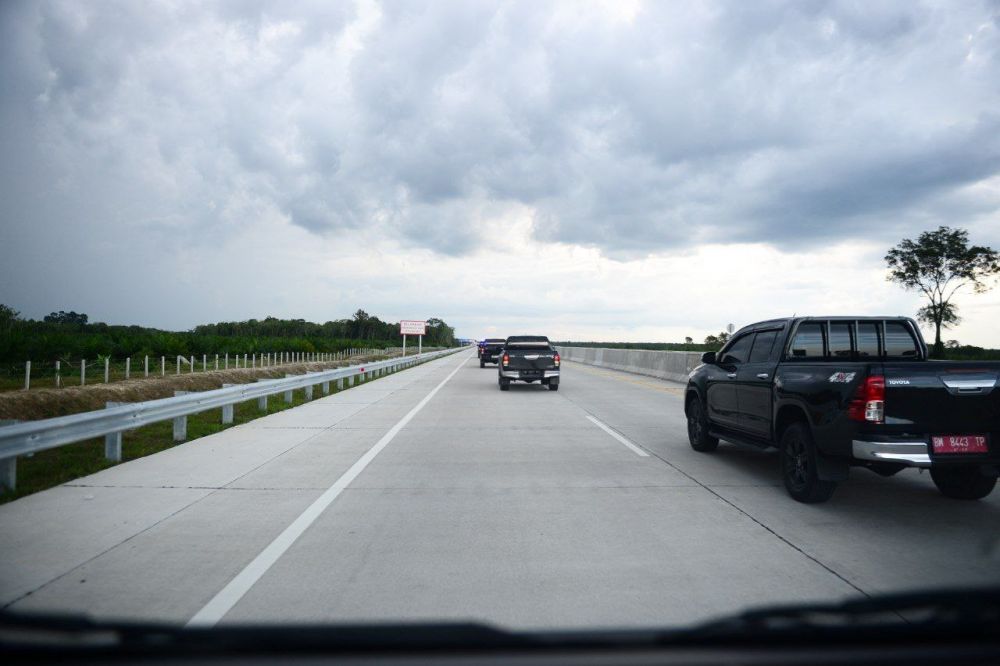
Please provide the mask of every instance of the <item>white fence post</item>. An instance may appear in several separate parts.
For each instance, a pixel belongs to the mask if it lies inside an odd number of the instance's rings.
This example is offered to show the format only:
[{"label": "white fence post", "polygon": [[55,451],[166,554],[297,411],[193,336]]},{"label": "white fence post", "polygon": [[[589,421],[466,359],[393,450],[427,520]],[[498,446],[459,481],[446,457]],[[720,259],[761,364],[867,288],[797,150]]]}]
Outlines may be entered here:
[{"label": "white fence post", "polygon": [[29,359],[26,363],[24,390],[30,390],[30,376],[31,362]]},{"label": "white fence post", "polygon": [[229,352],[225,353],[225,369],[228,370],[229,368]]},{"label": "white fence post", "polygon": [[85,386],[85,375],[86,363],[85,359],[81,359],[81,375],[80,373],[81,381],[81,386]]},{"label": "white fence post", "polygon": [[180,376],[181,357],[177,355],[176,362],[176,374]]},{"label": "white fence post", "polygon": [[202,371],[205,372],[207,371],[207,355],[203,353],[202,364]]},{"label": "white fence post", "polygon": [[161,376],[165,376],[165,356],[161,356]]},{"label": "white fence post", "polygon": [[215,360],[214,358],[215,364],[214,362],[215,370],[218,371],[219,369],[219,355],[215,353]]},{"label": "white fence post", "polygon": [[149,356],[145,354],[144,361],[144,377],[148,378],[149,374]]},{"label": "white fence post", "polygon": [[[106,459],[115,462],[121,462],[122,456],[122,432],[117,432],[105,434],[105,442],[104,453]],[[128,403],[109,401],[106,404],[106,408],[112,408]]]},{"label": "white fence post", "polygon": [[55,384],[56,388],[61,388],[61,361],[57,360],[55,363]]},{"label": "white fence post", "polygon": [[110,358],[106,356],[105,360],[104,375],[104,383],[109,383],[109,366]]},{"label": "white fence post", "polygon": [[248,354],[244,353],[243,358],[243,368],[246,369],[247,367]]},{"label": "white fence post", "polygon": [[129,380],[130,378],[130,362],[131,358],[129,355],[127,358],[126,356],[125,373],[125,380]]},{"label": "white fence post", "polygon": [[[173,441],[178,442],[184,441],[187,437],[187,414],[173,418]],[[190,391],[174,390],[174,397],[191,393]]]},{"label": "white fence post", "polygon": [[195,372],[195,358],[193,354],[192,355],[189,359],[190,370],[191,374]]},{"label": "white fence post", "polygon": [[252,353],[252,358],[251,365],[252,369],[256,369],[256,353]]}]

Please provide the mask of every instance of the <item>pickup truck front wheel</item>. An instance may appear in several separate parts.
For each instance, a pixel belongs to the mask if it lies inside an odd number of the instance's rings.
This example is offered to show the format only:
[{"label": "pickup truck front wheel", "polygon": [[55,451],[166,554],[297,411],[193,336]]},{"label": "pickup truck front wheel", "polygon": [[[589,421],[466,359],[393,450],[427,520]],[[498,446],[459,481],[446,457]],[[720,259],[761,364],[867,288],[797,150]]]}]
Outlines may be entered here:
[{"label": "pickup truck front wheel", "polygon": [[719,443],[719,439],[709,435],[709,426],[705,411],[700,401],[695,397],[689,404],[687,416],[689,443],[694,451],[705,452],[710,452],[715,450]]},{"label": "pickup truck front wheel", "polygon": [[949,466],[947,467],[931,467],[930,474],[934,483],[942,494],[950,498],[966,500],[976,500],[984,498],[991,493],[998,481],[996,477],[987,476],[980,472],[977,466]]},{"label": "pickup truck front wheel", "polygon": [[797,501],[805,503],[821,503],[827,501],[832,495],[836,487],[836,482],[820,480],[817,473],[816,449],[809,429],[804,423],[792,423],[782,434],[780,445],[781,472],[784,484],[789,495]]}]

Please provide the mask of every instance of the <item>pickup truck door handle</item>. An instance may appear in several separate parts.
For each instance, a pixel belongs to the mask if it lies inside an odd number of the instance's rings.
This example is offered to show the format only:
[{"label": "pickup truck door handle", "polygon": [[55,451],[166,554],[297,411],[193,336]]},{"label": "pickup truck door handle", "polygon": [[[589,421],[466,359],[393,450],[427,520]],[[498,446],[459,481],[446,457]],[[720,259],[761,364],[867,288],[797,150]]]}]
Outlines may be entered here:
[{"label": "pickup truck door handle", "polygon": [[735,373],[731,373],[727,374],[727,377],[731,379],[735,379],[737,376],[737,374]]},{"label": "pickup truck door handle", "polygon": [[767,380],[769,376],[768,373],[759,373],[755,376],[759,379]]}]

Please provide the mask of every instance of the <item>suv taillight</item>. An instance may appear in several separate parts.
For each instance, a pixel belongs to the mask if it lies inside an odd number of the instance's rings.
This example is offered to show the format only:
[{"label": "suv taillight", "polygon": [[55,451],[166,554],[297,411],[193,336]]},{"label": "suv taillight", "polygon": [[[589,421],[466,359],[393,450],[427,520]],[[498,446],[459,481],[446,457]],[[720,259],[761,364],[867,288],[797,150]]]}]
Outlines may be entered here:
[{"label": "suv taillight", "polygon": [[509,365],[509,355],[505,352],[502,359],[502,362],[504,366]]},{"label": "suv taillight", "polygon": [[884,423],[885,401],[885,383],[884,376],[878,375],[873,375],[865,378],[864,382],[859,385],[848,408],[848,416],[853,420],[862,422],[879,423]]},{"label": "suv taillight", "polygon": [[560,364],[561,358],[559,354],[557,352],[554,356],[554,364],[557,366],[561,365]]}]

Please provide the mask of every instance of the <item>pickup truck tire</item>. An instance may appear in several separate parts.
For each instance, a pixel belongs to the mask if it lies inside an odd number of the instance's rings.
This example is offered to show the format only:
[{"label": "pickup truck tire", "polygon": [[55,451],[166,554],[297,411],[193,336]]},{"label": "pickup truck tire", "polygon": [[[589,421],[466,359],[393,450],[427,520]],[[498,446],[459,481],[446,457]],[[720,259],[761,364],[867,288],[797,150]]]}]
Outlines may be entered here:
[{"label": "pickup truck tire", "polygon": [[711,452],[715,450],[719,443],[719,439],[709,435],[709,425],[704,408],[699,400],[695,398],[690,403],[687,414],[689,443],[694,451],[705,452]]},{"label": "pickup truck tire", "polygon": [[500,378],[499,380],[499,387],[501,391],[508,391],[510,387],[510,380]]},{"label": "pickup truck tire", "polygon": [[485,363],[481,358],[480,361],[480,369],[485,368]]},{"label": "pickup truck tire", "polygon": [[821,503],[827,501],[832,495],[836,487],[836,482],[820,480],[817,473],[816,448],[810,430],[806,424],[800,422],[789,425],[782,434],[780,444],[781,473],[786,490],[794,500],[804,503]]},{"label": "pickup truck tire", "polygon": [[559,387],[559,383],[557,382],[551,382],[551,380],[548,384],[548,389],[551,391],[557,391]]},{"label": "pickup truck tire", "polygon": [[991,493],[997,482],[997,478],[984,475],[980,471],[977,466],[949,466],[947,467],[931,467],[930,474],[934,483],[942,494],[951,498],[965,500],[976,500],[984,498]]}]

